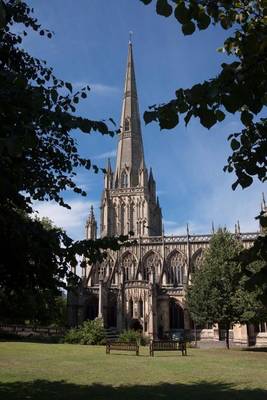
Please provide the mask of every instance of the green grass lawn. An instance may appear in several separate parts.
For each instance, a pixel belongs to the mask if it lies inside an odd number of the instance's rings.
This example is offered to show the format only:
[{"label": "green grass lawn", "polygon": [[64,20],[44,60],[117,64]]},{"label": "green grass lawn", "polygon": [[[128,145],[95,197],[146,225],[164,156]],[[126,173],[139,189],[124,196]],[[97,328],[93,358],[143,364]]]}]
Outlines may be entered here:
[{"label": "green grass lawn", "polygon": [[167,399],[176,400],[203,400],[228,400],[232,399],[267,400],[267,352],[215,349],[209,350],[189,349],[189,357],[182,357],[180,353],[172,352],[156,353],[154,358],[148,356],[148,348],[142,348],[140,356],[124,352],[105,355],[105,347],[100,347],[60,344],[45,344],[10,342],[0,342],[0,400],[16,399],[59,400],[63,399],[94,400],[110,399],[123,400],[132,399],[163,400]]}]

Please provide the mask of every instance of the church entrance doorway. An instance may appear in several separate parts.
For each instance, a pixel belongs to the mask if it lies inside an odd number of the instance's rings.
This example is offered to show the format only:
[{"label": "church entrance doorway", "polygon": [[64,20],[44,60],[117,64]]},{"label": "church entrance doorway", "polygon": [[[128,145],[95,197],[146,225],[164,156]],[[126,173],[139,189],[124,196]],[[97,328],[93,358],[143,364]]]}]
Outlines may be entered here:
[{"label": "church entrance doorway", "polygon": [[86,319],[91,320],[93,320],[98,317],[98,297],[93,295],[89,297],[88,304],[86,310]]},{"label": "church entrance doorway", "polygon": [[130,322],[130,326],[129,324],[130,329],[137,331],[143,331],[143,327],[139,320],[137,319],[132,319]]},{"label": "church entrance doorway", "polygon": [[170,330],[183,330],[184,328],[184,313],[183,309],[175,299],[171,299],[170,302],[169,308],[170,322]]},{"label": "church entrance doorway", "polygon": [[113,328],[117,326],[117,302],[116,295],[112,293],[108,295],[108,304],[106,309],[107,311],[107,327],[110,328],[112,327]]}]

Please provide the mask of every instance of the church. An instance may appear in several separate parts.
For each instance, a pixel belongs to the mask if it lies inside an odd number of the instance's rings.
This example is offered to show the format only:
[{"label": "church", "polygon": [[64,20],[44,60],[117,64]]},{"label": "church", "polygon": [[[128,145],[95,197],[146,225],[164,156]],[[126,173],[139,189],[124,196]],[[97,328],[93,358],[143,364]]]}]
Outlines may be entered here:
[{"label": "church", "polygon": [[[78,295],[68,295],[69,324],[75,326],[87,319],[102,317],[106,328],[112,328],[119,332],[125,329],[139,329],[149,338],[178,337],[183,334],[193,335],[194,326],[185,303],[185,290],[190,281],[191,274],[200,265],[204,250],[208,248],[213,232],[203,235],[191,234],[188,228],[185,235],[175,236],[165,236],[163,231],[162,214],[159,199],[156,194],[156,184],[152,170],[147,168],[144,154],[134,64],[132,43],[129,41],[127,64],[121,118],[121,130],[118,141],[115,171],[113,171],[109,160],[104,180],[104,186],[101,203],[100,237],[126,235],[132,230],[135,242],[131,247],[123,248],[116,252],[110,251],[104,262],[90,265],[83,269],[83,285]],[[241,344],[246,344],[249,336],[255,338],[261,333],[267,343],[266,323],[260,332],[256,332],[254,327],[234,326],[231,334],[234,341]],[[219,340],[223,334],[217,326],[206,326],[197,331],[200,339]],[[93,239],[97,238],[97,224],[92,207],[86,223],[86,239]],[[246,248],[250,247],[259,233],[242,233],[238,223],[235,232]]]}]

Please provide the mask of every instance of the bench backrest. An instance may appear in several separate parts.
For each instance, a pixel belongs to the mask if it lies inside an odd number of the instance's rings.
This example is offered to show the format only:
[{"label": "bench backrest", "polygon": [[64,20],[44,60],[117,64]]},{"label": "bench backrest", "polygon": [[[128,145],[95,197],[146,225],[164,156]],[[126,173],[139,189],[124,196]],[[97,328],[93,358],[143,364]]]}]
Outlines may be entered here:
[{"label": "bench backrest", "polygon": [[183,356],[185,354],[186,356],[186,342],[184,341],[162,340],[152,340],[150,343],[150,355],[154,355],[154,351],[182,351]]}]

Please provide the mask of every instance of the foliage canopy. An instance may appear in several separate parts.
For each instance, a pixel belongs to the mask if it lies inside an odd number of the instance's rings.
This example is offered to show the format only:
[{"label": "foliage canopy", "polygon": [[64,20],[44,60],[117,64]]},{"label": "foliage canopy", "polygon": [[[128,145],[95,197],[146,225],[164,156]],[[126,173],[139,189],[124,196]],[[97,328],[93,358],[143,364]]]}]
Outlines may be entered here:
[{"label": "foliage canopy", "polygon": [[40,222],[31,218],[33,210],[33,201],[56,201],[59,205],[70,208],[61,195],[65,189],[69,189],[83,196],[87,195],[75,182],[76,168],[83,167],[98,173],[98,167],[79,155],[73,131],[78,130],[88,135],[94,132],[112,136],[118,131],[110,130],[106,122],[87,119],[76,115],[76,106],[80,100],[86,98],[90,89],[88,85],[75,93],[70,82],[65,82],[54,75],[52,68],[48,67],[45,61],[33,57],[23,49],[23,38],[33,31],[43,37],[52,38],[53,33],[43,28],[33,14],[33,10],[24,1],[10,0],[0,0],[0,121],[1,125],[0,140],[0,241],[2,250],[0,264],[0,297],[1,309],[4,314],[8,311],[6,305],[22,304],[19,299],[28,297],[31,304],[37,304],[41,297],[45,297],[47,291],[56,295],[58,288],[66,286],[66,280],[73,280],[74,275],[71,271],[77,264],[77,255],[82,255],[92,262],[104,259],[106,248],[118,249],[127,237],[75,242],[64,232],[56,227],[49,229]]},{"label": "foliage canopy", "polygon": [[[183,114],[186,126],[192,117],[199,118],[201,124],[209,129],[217,123],[223,121],[227,113],[234,114],[239,112],[240,120],[244,127],[241,131],[231,133],[228,138],[230,142],[232,153],[224,170],[230,172],[235,172],[237,178],[232,186],[234,190],[239,184],[243,188],[250,186],[256,176],[262,182],[266,181],[267,175],[267,120],[264,116],[267,102],[267,78],[266,74],[267,62],[267,2],[246,0],[241,1],[231,0],[218,1],[208,0],[156,0],[156,12],[165,17],[173,16],[180,25],[184,35],[192,35],[197,30],[206,30],[211,24],[219,25],[224,29],[230,31],[230,35],[225,41],[220,51],[231,57],[231,62],[221,64],[221,70],[217,76],[187,89],[180,88],[176,90],[175,97],[166,104],[150,107],[151,110],[144,113],[145,122],[157,121],[162,129],[173,129],[179,122],[180,118]],[[140,0],[147,5],[153,0]]]}]

